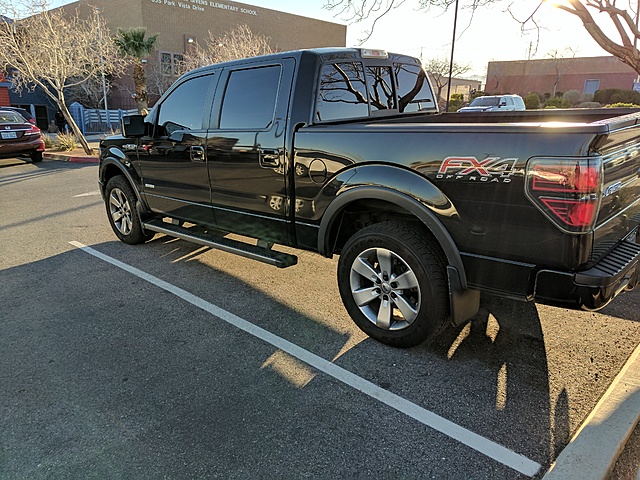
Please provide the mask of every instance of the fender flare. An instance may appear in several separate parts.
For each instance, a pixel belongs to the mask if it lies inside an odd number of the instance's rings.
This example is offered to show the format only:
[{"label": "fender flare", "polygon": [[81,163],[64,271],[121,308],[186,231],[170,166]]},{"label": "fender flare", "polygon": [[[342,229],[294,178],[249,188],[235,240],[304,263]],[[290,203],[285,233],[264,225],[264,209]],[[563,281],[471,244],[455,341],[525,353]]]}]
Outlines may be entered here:
[{"label": "fender flare", "polygon": [[101,161],[99,175],[99,183],[101,192],[104,198],[106,184],[105,177],[105,173],[110,167],[114,167],[120,171],[120,173],[124,175],[130,184],[136,196],[139,205],[144,206],[148,211],[148,207],[145,200],[141,194],[138,187],[140,181],[135,179],[127,165],[119,159],[112,157],[108,157]]},{"label": "fender flare", "polygon": [[329,233],[339,214],[348,204],[356,200],[369,199],[382,200],[396,205],[408,211],[422,222],[434,236],[443,250],[449,266],[453,267],[457,271],[459,279],[459,287],[467,290],[467,282],[465,270],[459,251],[452,237],[434,213],[418,200],[404,193],[379,186],[359,186],[348,190],[336,197],[328,206],[322,218],[318,235],[318,251],[323,255],[330,257],[328,241]]}]

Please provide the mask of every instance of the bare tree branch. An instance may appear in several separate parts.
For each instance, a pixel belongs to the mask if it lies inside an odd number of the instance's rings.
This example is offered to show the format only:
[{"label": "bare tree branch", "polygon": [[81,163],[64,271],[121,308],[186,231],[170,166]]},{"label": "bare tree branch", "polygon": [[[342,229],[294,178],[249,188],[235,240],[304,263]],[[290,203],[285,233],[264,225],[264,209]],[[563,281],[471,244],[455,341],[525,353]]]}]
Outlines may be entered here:
[{"label": "bare tree branch", "polygon": [[[37,86],[54,101],[86,152],[90,153],[91,149],[69,112],[65,97],[65,89],[99,78],[103,72],[99,54],[101,50],[105,65],[106,73],[119,74],[122,70],[124,62],[118,58],[115,44],[108,38],[108,31],[103,20],[95,14],[86,19],[79,18],[77,12],[73,15],[68,14],[62,9],[42,10],[48,6],[46,1],[36,0],[11,3],[13,10],[7,10],[7,0],[0,0],[2,11],[15,15],[14,20],[0,19],[0,68],[5,70],[17,91],[24,89],[32,90]],[[22,18],[25,13],[32,15]]]},{"label": "bare tree branch", "polygon": [[277,51],[277,47],[272,46],[270,42],[270,38],[260,34],[254,34],[247,25],[242,24],[230,31],[220,36],[215,35],[209,30],[209,37],[204,43],[204,45],[196,44],[193,49],[185,54],[185,68],[188,70],[202,66],[221,62],[273,53]]},{"label": "bare tree branch", "polygon": [[[560,12],[565,12],[578,18],[587,32],[605,51],[618,58],[640,74],[640,53],[637,47],[640,31],[636,22],[638,4],[636,0],[568,0],[554,5]],[[401,4],[402,0],[325,0],[325,8],[335,11],[336,15],[351,23],[365,22],[374,19],[371,30],[367,31],[367,39],[371,35],[376,24],[382,17]],[[520,24],[523,32],[536,31],[539,39],[543,23],[538,19],[543,1],[538,0],[532,5],[529,0],[460,0],[461,7],[474,12],[479,8],[489,6],[507,5],[506,10]],[[434,7],[446,12],[457,0],[414,0],[417,9],[426,11]],[[529,8],[531,13],[521,20],[513,13],[512,7],[517,4]],[[616,30],[617,40],[606,33],[608,27],[604,25],[612,26]],[[605,14],[601,16],[593,16],[600,13]]]}]

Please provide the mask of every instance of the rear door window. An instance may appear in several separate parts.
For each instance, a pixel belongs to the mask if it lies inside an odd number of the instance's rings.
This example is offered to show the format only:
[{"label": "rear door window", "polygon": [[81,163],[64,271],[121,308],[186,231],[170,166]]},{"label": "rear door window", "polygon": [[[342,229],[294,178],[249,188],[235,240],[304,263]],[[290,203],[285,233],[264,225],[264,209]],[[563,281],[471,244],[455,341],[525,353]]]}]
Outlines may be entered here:
[{"label": "rear door window", "polygon": [[282,68],[279,64],[264,67],[232,71],[229,78],[223,100],[220,121],[220,129],[260,130],[269,128],[273,122],[275,113]]}]

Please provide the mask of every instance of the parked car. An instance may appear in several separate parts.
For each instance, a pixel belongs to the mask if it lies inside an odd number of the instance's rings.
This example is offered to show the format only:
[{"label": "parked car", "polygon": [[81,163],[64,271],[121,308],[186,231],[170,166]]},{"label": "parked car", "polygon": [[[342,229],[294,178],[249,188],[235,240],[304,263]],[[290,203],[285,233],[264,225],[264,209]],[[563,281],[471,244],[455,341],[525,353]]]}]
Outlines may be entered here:
[{"label": "parked car", "polygon": [[512,111],[525,110],[526,108],[523,99],[518,95],[502,95],[498,96],[482,96],[474,99],[469,106],[459,109],[458,112],[477,112]]},{"label": "parked car", "polygon": [[0,109],[12,111],[18,113],[26,120],[30,123],[34,125],[36,125],[36,119],[34,118],[32,114],[25,109],[17,107],[3,106]]},{"label": "parked car", "polygon": [[42,161],[45,145],[39,128],[26,120],[18,113],[12,110],[0,108],[0,158],[4,158],[25,155],[29,155],[34,163]]}]

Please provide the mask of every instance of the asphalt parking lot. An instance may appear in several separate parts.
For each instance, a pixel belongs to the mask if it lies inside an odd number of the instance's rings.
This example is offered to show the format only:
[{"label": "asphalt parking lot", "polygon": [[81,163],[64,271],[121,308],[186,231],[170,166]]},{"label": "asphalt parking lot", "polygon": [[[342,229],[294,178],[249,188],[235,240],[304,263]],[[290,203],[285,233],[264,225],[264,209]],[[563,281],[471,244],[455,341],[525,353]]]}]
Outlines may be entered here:
[{"label": "asphalt parking lot", "polygon": [[475,321],[442,337],[435,345],[399,351],[370,340],[351,323],[340,301],[335,280],[335,261],[302,252],[297,266],[282,270],[159,235],[146,245],[130,246],[118,242],[109,227],[96,186],[97,166],[45,161],[38,166],[4,159],[0,164],[0,286],[0,386],[0,478],[541,478],[604,394],[640,342],[640,289],[624,294],[600,313],[578,312],[488,297]]}]

